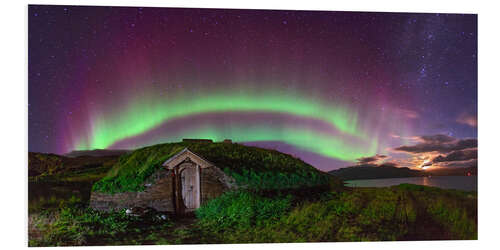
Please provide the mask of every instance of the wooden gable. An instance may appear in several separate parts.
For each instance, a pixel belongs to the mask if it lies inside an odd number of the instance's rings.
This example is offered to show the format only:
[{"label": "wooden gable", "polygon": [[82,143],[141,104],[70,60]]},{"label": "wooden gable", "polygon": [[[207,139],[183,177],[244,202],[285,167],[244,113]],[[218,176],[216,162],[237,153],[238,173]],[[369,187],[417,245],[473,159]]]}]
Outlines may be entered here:
[{"label": "wooden gable", "polygon": [[215,165],[198,155],[194,153],[187,148],[184,148],[183,150],[172,157],[165,161],[162,165],[168,169],[172,169],[176,166],[182,163],[187,160],[193,162],[201,168],[205,168],[215,166]]}]

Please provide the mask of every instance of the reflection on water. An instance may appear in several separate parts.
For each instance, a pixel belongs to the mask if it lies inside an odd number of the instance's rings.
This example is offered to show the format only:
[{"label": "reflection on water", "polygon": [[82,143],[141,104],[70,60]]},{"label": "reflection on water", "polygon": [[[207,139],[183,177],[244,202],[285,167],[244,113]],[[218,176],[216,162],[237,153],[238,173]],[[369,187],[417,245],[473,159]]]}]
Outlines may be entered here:
[{"label": "reflection on water", "polygon": [[422,185],[428,186],[432,186],[429,181],[429,177],[424,177],[422,178],[423,182]]},{"label": "reflection on water", "polygon": [[358,180],[354,180],[346,181],[346,185],[352,187],[384,187],[398,185],[404,183],[438,187],[445,189],[455,189],[469,191],[477,191],[477,176],[434,176],[430,177],[417,177],[399,178],[377,179]]}]

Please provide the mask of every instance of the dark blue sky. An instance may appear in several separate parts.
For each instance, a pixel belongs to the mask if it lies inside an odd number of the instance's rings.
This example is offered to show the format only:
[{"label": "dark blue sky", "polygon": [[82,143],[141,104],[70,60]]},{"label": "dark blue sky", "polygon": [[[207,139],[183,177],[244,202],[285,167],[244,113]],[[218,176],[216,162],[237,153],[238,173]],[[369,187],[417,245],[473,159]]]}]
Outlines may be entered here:
[{"label": "dark blue sky", "polygon": [[[477,16],[469,14],[440,14],[298,11],[144,8],[54,6],[30,5],[28,13],[29,107],[29,151],[64,153],[74,148],[76,137],[92,141],[97,126],[118,121],[111,115],[123,109],[139,95],[142,90],[178,92],[180,88],[201,91],[208,89],[237,89],[244,84],[253,90],[278,89],[323,100],[337,100],[356,112],[359,130],[377,139],[380,148],[377,153],[410,141],[393,139],[398,136],[403,137],[442,134],[459,139],[477,137]],[[378,113],[390,122],[377,120]],[[94,105],[107,108],[95,112]],[[256,115],[254,123],[263,124]]]}]

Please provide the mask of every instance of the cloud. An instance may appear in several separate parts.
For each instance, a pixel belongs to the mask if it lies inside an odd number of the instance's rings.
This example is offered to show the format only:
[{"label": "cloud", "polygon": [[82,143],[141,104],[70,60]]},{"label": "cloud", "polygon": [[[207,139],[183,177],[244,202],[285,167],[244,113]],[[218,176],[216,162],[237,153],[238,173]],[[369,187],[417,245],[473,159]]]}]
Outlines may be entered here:
[{"label": "cloud", "polygon": [[452,168],[471,167],[477,167],[478,161],[477,159],[469,159],[471,160],[461,161],[454,161],[442,162],[434,163],[433,165],[434,167],[447,168]]},{"label": "cloud", "polygon": [[401,139],[417,141],[421,140],[419,136],[401,136],[394,133],[390,133],[389,136],[393,137],[391,138]]},{"label": "cloud", "polygon": [[399,108],[393,111],[407,118],[411,119],[415,119],[419,117],[420,115],[415,111],[407,109],[403,109]]},{"label": "cloud", "polygon": [[478,155],[477,152],[477,148],[473,148],[475,149],[470,149],[460,150],[454,151],[444,156],[440,155],[433,159],[434,164],[435,163],[440,162],[463,161],[474,159],[477,159]]},{"label": "cloud", "polygon": [[375,164],[357,164],[359,165],[349,166],[350,167],[376,167],[379,165]]},{"label": "cloud", "polygon": [[462,113],[457,119],[456,121],[459,123],[467,125],[473,127],[477,127],[477,114],[469,113]]},{"label": "cloud", "polygon": [[410,146],[406,146],[406,145],[394,148],[393,150],[395,151],[411,153],[415,154],[432,152],[447,153],[454,151],[461,150],[469,148],[477,148],[477,139],[457,139],[453,137],[445,135],[433,135],[431,136],[420,136],[419,139],[420,142],[414,145]]},{"label": "cloud", "polygon": [[362,157],[357,159],[358,164],[364,164],[375,163],[380,161],[388,157],[389,156],[384,155],[376,154],[378,155],[367,157]]},{"label": "cloud", "polygon": [[442,143],[451,142],[456,140],[456,138],[446,135],[440,134],[436,134],[438,135],[421,136],[417,138],[419,139],[416,139],[422,141],[420,142],[435,143]]},{"label": "cloud", "polygon": [[357,159],[357,165],[351,166],[349,167],[397,167],[400,165],[396,161],[392,161],[388,162],[387,160],[391,158],[390,156],[380,154],[376,154],[376,155],[368,157],[362,157]]},{"label": "cloud", "polygon": [[420,136],[414,141],[418,142],[414,145],[405,145],[394,148],[393,151],[407,153],[412,156],[408,158],[399,160],[399,165],[425,169],[429,167],[464,167],[477,166],[477,139],[473,138],[461,139],[456,138],[446,135],[430,135],[426,136]]},{"label": "cloud", "polygon": [[360,164],[352,166],[348,166],[351,167],[398,167],[399,165],[398,163],[394,162],[385,162],[380,164],[374,163],[370,163]]}]

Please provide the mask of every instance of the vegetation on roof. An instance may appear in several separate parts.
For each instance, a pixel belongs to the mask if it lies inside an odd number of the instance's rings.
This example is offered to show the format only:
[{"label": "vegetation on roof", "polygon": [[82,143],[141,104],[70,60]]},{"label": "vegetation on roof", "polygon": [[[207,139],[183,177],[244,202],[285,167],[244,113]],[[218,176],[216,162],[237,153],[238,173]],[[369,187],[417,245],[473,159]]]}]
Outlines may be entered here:
[{"label": "vegetation on roof", "polygon": [[275,150],[271,150],[235,144],[223,143],[210,143],[181,142],[161,144],[142,148],[122,156],[105,177],[93,185],[93,191],[108,193],[113,193],[131,191],[144,191],[144,181],[161,167],[164,162],[185,148],[211,162],[236,180],[237,184],[248,189],[286,189],[306,186],[329,185],[334,178],[329,175],[318,170],[301,160]]}]

